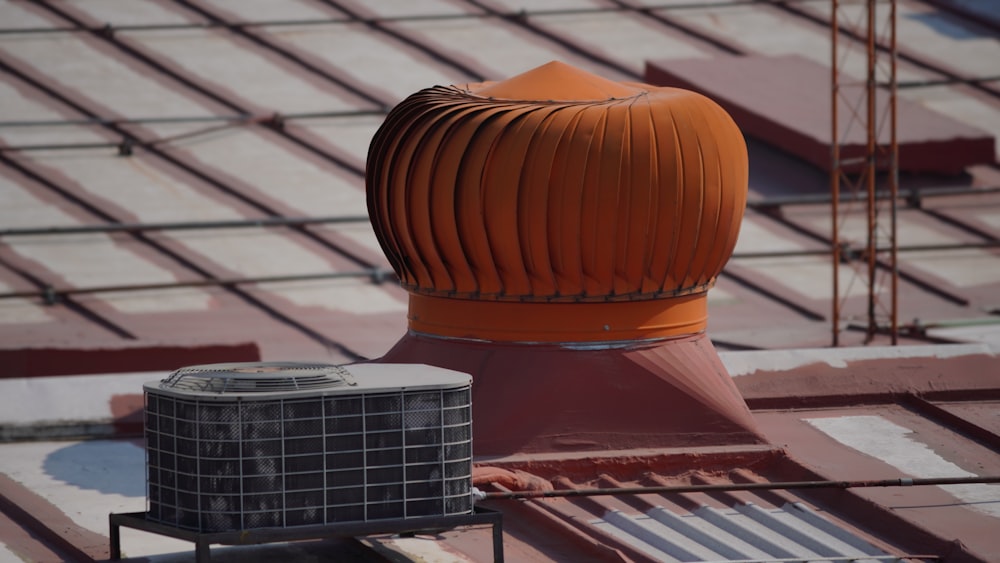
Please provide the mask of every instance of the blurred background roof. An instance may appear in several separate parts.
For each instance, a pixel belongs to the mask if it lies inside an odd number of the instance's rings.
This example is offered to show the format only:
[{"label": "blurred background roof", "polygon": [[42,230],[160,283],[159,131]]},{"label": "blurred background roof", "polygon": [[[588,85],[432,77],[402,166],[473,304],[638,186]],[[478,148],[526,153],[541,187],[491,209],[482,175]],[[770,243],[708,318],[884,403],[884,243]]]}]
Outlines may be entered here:
[{"label": "blurred background roof", "polygon": [[[428,86],[505,78],[556,59],[615,80],[646,81],[647,62],[717,96],[732,97],[778,128],[789,115],[828,116],[828,84],[794,75],[798,66],[829,70],[829,2],[627,2],[614,0],[478,1],[227,0],[142,2],[91,0],[48,2],[0,1],[0,340],[10,366],[38,373],[72,372],[74,367],[42,366],[30,351],[100,351],[106,359],[141,350],[149,362],[162,349],[180,365],[227,355],[240,359],[348,361],[382,355],[405,330],[406,294],[398,288],[367,222],[363,178],[368,142],[389,108],[412,92]],[[828,346],[832,289],[828,174],[755,123],[744,123],[751,154],[751,202],[734,257],[710,294],[710,334],[720,350]],[[999,341],[1000,169],[992,159],[949,172],[902,172],[900,189],[922,191],[899,209],[900,313],[905,343]],[[1000,7],[991,1],[899,1],[900,98],[948,124],[954,139],[991,142],[1000,130]],[[860,344],[865,333],[850,331],[855,321],[863,324],[865,282],[841,268],[846,344]],[[842,238],[864,239],[864,207],[847,206]],[[149,367],[122,359],[123,367]]]},{"label": "blurred background roof", "polygon": [[[141,509],[144,503],[144,450],[129,439],[43,441],[47,438],[136,436],[142,420],[141,385],[185,364],[260,359],[340,363],[382,356],[406,331],[407,294],[397,286],[368,223],[363,179],[369,141],[391,106],[422,87],[503,79],[556,59],[613,80],[681,83],[715,97],[733,112],[750,145],[750,203],[734,257],[709,295],[709,332],[768,443],[738,448],[610,452],[485,460],[502,468],[530,470],[556,488],[831,479],[1000,475],[997,368],[1000,339],[1000,147],[1000,4],[993,0],[898,0],[901,136],[922,156],[901,172],[899,309],[904,344],[968,343],[960,346],[816,350],[831,343],[832,276],[830,182],[822,155],[822,120],[829,110],[830,1],[656,0],[0,0],[0,442],[0,561],[91,561],[108,557],[107,513]],[[927,559],[996,560],[996,484],[883,490],[652,495],[507,503],[504,542],[510,560],[672,560],[718,548],[730,558],[763,556],[731,535],[707,547],[693,529],[756,530],[742,537],[807,557],[931,553]],[[434,536],[217,550],[220,560],[483,560],[490,552],[488,530],[477,529]],[[864,343],[866,281],[846,266],[842,269],[844,344]],[[160,561],[190,560],[190,543],[126,531],[126,552]],[[844,204],[840,239],[861,246],[866,232],[864,206]],[[845,84],[859,81],[863,46],[843,32],[839,40],[853,51],[845,65]],[[858,17],[864,2],[841,2]]]}]

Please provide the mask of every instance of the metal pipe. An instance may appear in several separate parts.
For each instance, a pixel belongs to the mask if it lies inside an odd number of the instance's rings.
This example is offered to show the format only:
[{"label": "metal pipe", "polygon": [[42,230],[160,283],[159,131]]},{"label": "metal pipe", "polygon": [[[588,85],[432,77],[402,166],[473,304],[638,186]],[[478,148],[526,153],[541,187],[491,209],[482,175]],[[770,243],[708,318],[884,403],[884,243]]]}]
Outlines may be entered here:
[{"label": "metal pipe", "polygon": [[[5,237],[120,232],[166,231],[177,230],[294,226],[333,223],[359,223],[369,221],[366,215],[350,215],[339,217],[278,217],[224,221],[204,221],[161,223],[115,223],[104,225],[79,225],[66,227],[60,226],[0,229],[0,235]],[[978,188],[953,188],[942,187],[914,190],[899,190],[897,199],[909,200],[948,196],[1000,193],[1000,187]],[[788,205],[818,205],[831,204],[830,196],[803,195],[799,196],[775,197],[747,202],[747,207],[756,211],[764,211]],[[960,248],[993,248],[996,244],[988,243],[965,243],[950,245],[926,245],[910,246],[900,249],[904,251],[929,250],[948,250]],[[817,253],[812,251],[748,252],[732,256],[746,258],[760,258],[776,256],[809,256]],[[858,197],[847,194],[840,197],[840,201],[858,201]],[[891,197],[883,193],[878,199],[887,199]]]},{"label": "metal pipe", "polygon": [[[905,89],[947,85],[952,85],[961,84],[965,85],[980,84],[990,82],[1000,81],[1000,75],[991,75],[993,76],[970,77],[966,78],[962,77],[956,77],[940,79],[913,80],[898,82],[896,87]],[[880,84],[880,86],[889,86],[889,84]]]},{"label": "metal pipe", "polygon": [[270,227],[369,222],[369,217],[364,215],[357,216],[303,217],[277,217],[241,220],[189,222],[139,223],[120,223],[96,225],[56,226],[0,229],[0,237],[83,234],[100,233],[127,232],[131,233],[153,231],[194,230]]},{"label": "metal pipe", "polygon": [[671,494],[713,492],[728,492],[762,490],[840,489],[856,488],[917,486],[1000,483],[1000,475],[990,476],[924,478],[903,478],[872,480],[850,480],[846,481],[828,480],[781,482],[728,483],[607,488],[485,492],[486,500],[518,500],[538,498],[553,498],[632,495],[647,494]]},{"label": "metal pipe", "polygon": [[898,210],[899,180],[899,151],[897,133],[897,108],[898,88],[897,65],[898,60],[897,33],[897,0],[890,0],[889,31],[891,35],[890,42],[890,86],[889,90],[890,118],[890,163],[889,170],[890,198],[890,229],[891,245],[890,252],[891,278],[891,321],[891,345],[898,345],[899,331],[899,313],[898,288],[900,275],[899,271],[898,256],[899,249],[898,240]]},{"label": "metal pipe", "polygon": [[262,115],[245,114],[227,115],[121,118],[110,119],[97,117],[77,119],[21,120],[0,121],[0,128],[9,127],[46,127],[100,125],[161,124],[195,123],[212,122],[256,122],[279,119],[285,121],[304,119],[338,118],[343,117],[376,116],[385,115],[388,111],[381,109],[360,109],[319,112],[299,112]]},{"label": "metal pipe", "polygon": [[331,279],[358,278],[369,277],[374,283],[379,283],[395,275],[393,271],[381,268],[370,268],[364,270],[345,272],[330,272],[322,273],[221,279],[217,278],[197,280],[142,284],[133,284],[98,286],[83,288],[66,288],[60,289],[49,287],[39,290],[0,293],[0,299],[21,298],[43,298],[47,304],[53,304],[62,296],[115,292],[141,291],[186,288],[225,286],[232,286],[253,283],[271,283]]},{"label": "metal pipe", "polygon": [[867,0],[867,25],[866,33],[867,55],[866,87],[866,162],[864,171],[867,200],[867,291],[867,307],[868,329],[865,344],[872,342],[877,332],[876,307],[878,296],[878,290],[876,282],[877,270],[877,247],[878,225],[876,191],[876,176],[877,138],[878,134],[876,112],[876,95],[878,90],[876,84],[876,0]]},{"label": "metal pipe", "polygon": [[839,213],[841,169],[839,145],[839,117],[838,113],[839,93],[838,31],[839,0],[832,0],[831,13],[831,129],[831,160],[829,201],[831,205],[831,238],[832,286],[831,313],[831,346],[839,347],[840,327],[840,300],[839,267],[842,260],[839,229]]},{"label": "metal pipe", "polygon": [[[987,249],[1000,247],[1000,240],[979,242],[940,244],[933,244],[902,246],[897,246],[896,252],[918,252],[983,248]],[[772,251],[746,252],[732,254],[732,259],[746,259],[814,256],[828,255],[829,251],[822,249],[804,249],[802,250]],[[859,249],[843,245],[840,252],[842,260],[849,261],[866,255]],[[878,247],[875,252],[887,252],[892,248]]]},{"label": "metal pipe", "polygon": [[[898,190],[897,198],[912,202],[918,202],[924,198],[1000,193],[1000,187],[994,186],[981,188],[965,187],[936,187]],[[803,194],[787,196],[773,196],[763,200],[749,200],[746,206],[756,209],[764,209],[792,205],[824,205],[833,203],[834,198],[827,194]],[[863,198],[855,194],[842,194],[837,198],[837,202],[856,202],[863,201]],[[876,198],[881,201],[891,198],[891,192],[883,190],[876,192]]]}]

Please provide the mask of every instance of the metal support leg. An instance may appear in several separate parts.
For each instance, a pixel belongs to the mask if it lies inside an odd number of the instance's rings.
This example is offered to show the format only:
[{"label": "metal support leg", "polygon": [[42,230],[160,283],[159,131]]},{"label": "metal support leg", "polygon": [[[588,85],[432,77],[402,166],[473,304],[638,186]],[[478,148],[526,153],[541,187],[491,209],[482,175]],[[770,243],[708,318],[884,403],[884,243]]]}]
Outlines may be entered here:
[{"label": "metal support leg", "polygon": [[498,516],[493,523],[492,527],[493,545],[493,558],[496,563],[503,563],[504,559],[503,538],[502,519]]},{"label": "metal support leg", "polygon": [[211,559],[210,546],[209,541],[201,539],[196,542],[196,563],[209,563]]},{"label": "metal support leg", "polygon": [[121,559],[120,530],[120,526],[114,514],[110,514],[109,517],[110,552],[110,560],[116,561]]}]

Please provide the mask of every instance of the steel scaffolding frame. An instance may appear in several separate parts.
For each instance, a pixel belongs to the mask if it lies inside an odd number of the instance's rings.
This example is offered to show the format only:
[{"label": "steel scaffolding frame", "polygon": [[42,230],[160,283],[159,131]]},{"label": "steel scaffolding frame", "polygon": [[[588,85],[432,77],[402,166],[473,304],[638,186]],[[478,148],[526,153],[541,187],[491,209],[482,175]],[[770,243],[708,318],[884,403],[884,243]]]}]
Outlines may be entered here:
[{"label": "steel scaffolding frame", "polygon": [[[840,346],[841,325],[852,285],[859,279],[864,280],[867,299],[863,317],[866,321],[866,344],[870,344],[878,333],[888,333],[892,345],[898,344],[898,269],[897,212],[898,194],[897,92],[896,0],[863,0],[864,12],[848,14],[861,3],[831,0],[831,166],[830,179],[832,224],[831,239],[833,296],[832,303],[832,346]],[[845,251],[851,244],[841,236],[851,209],[841,209],[862,198],[866,218],[865,249],[858,261]],[[866,69],[862,99],[848,99],[852,91],[842,88],[851,82],[847,70],[853,50],[862,40],[865,47]],[[853,127],[863,127],[865,132],[864,152],[859,158],[842,158],[842,144]],[[841,264],[850,266],[853,274],[846,288],[840,287]],[[878,197],[878,176],[881,171],[884,175],[882,182],[888,192],[887,197]],[[880,4],[888,6],[888,14],[880,22],[876,8]],[[859,40],[842,44],[838,39],[841,34]],[[845,190],[852,196],[843,203],[840,193]],[[880,87],[884,87],[885,95],[880,99]]]}]

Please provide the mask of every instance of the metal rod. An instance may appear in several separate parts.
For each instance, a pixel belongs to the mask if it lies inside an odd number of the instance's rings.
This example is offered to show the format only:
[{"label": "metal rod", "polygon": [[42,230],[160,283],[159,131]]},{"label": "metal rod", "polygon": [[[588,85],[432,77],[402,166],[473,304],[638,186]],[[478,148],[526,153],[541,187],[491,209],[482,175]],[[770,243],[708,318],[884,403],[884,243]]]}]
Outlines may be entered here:
[{"label": "metal rod", "polygon": [[323,224],[357,223],[369,221],[369,217],[364,215],[352,216],[306,217],[277,217],[241,220],[188,222],[136,223],[121,223],[94,225],[60,226],[0,229],[0,237],[83,234],[98,233],[163,231],[182,230],[196,230],[295,226]]},{"label": "metal rod", "polygon": [[832,0],[831,21],[831,148],[830,192],[829,199],[831,206],[831,245],[832,281],[831,317],[832,347],[838,347],[840,334],[840,301],[839,268],[842,257],[841,253],[839,229],[839,203],[841,199],[840,189],[841,169],[839,145],[839,124],[838,120],[839,86],[838,41],[838,17],[839,5],[838,0]]},{"label": "metal rod", "polygon": [[876,98],[878,89],[876,85],[876,0],[867,0],[867,24],[866,28],[867,56],[866,83],[866,162],[864,170],[867,200],[867,306],[868,330],[865,343],[870,343],[875,337],[877,331],[876,304],[878,297],[878,290],[876,282],[877,272],[877,255],[878,219],[877,215],[876,184],[877,137]]},{"label": "metal rod", "polygon": [[198,123],[211,122],[254,122],[278,119],[285,121],[304,119],[312,119],[385,115],[386,111],[381,109],[359,109],[319,112],[299,112],[262,115],[243,114],[233,115],[184,116],[168,117],[110,118],[57,119],[41,120],[14,120],[0,121],[0,128],[9,127],[37,127],[103,125],[156,124]]},{"label": "metal rod", "polygon": [[[936,86],[962,84],[969,85],[990,82],[1000,81],[1000,75],[991,75],[993,76],[970,77],[966,78],[962,77],[956,77],[940,79],[914,80],[898,82],[896,87],[905,89]],[[881,86],[891,86],[888,84],[878,84]]]},{"label": "metal rod", "polygon": [[[1000,186],[979,188],[965,187],[939,187],[898,190],[897,199],[915,202],[925,198],[970,195],[984,195],[1000,193]],[[789,205],[823,205],[832,204],[835,198],[828,194],[802,194],[787,196],[773,196],[763,200],[751,200],[747,202],[747,206],[754,209],[762,209],[778,207]],[[864,199],[855,194],[839,194],[836,199],[840,202],[860,202]],[[891,192],[885,190],[877,191],[876,199],[885,201],[891,197]]]},{"label": "metal rod", "polygon": [[370,278],[377,283],[390,278],[395,275],[393,271],[380,268],[372,268],[363,270],[346,272],[328,272],[324,273],[217,279],[217,278],[197,280],[142,284],[133,284],[98,286],[82,288],[56,288],[50,287],[40,290],[20,291],[0,293],[0,299],[21,298],[42,298],[48,303],[53,304],[62,296],[115,292],[122,292],[221,286],[230,286],[254,283],[273,283],[315,280],[352,278]]},{"label": "metal rod", "polygon": [[[974,249],[988,249],[1000,247],[1000,241],[987,241],[963,243],[929,244],[919,245],[897,246],[896,252],[917,252]],[[823,249],[804,249],[800,250],[743,252],[732,254],[732,259],[746,259],[817,256],[828,255],[830,251]],[[862,257],[868,259],[863,250],[841,245],[840,255],[845,262]],[[875,252],[892,252],[892,247],[877,247]]]},{"label": "metal rod", "polygon": [[[131,232],[226,228],[268,227],[273,226],[363,222],[369,221],[368,216],[325,217],[281,217],[226,221],[195,222],[145,223],[68,226],[58,226],[0,229],[0,236],[53,235],[110,232]],[[935,197],[1000,194],[1000,187],[972,188],[956,188],[940,187],[911,190],[898,190],[896,199],[912,202]],[[747,201],[747,207],[754,210],[767,210],[790,205],[821,205],[834,204],[829,195],[799,195],[795,196],[772,197],[762,200]],[[906,250],[937,250],[980,246],[974,243],[949,246],[927,246],[919,247],[909,246]],[[845,193],[838,198],[839,202],[862,201],[859,197]],[[883,191],[878,193],[877,200],[890,199],[892,196]],[[755,257],[757,253],[744,253],[744,257]],[[775,255],[794,255],[795,250],[785,254],[780,253]],[[988,244],[981,246],[992,247]]]},{"label": "metal rod", "polygon": [[1000,483],[1000,476],[987,476],[926,478],[904,478],[873,480],[854,480],[844,481],[828,480],[781,482],[730,483],[607,488],[485,492],[486,499],[501,500],[517,500],[537,498],[552,498],[631,495],[648,494],[672,494],[706,492],[727,492],[761,490],[839,489],[882,487],[893,487]]},{"label": "metal rod", "polygon": [[897,65],[898,58],[897,37],[897,0],[890,0],[889,31],[891,36],[890,41],[890,86],[889,90],[890,118],[890,165],[889,170],[890,198],[890,235],[891,241],[890,258],[891,270],[891,345],[898,345],[899,333],[899,311],[898,288],[900,274],[898,260],[899,247],[898,242],[898,211],[899,181],[899,151],[897,135],[897,108],[898,88]]}]

